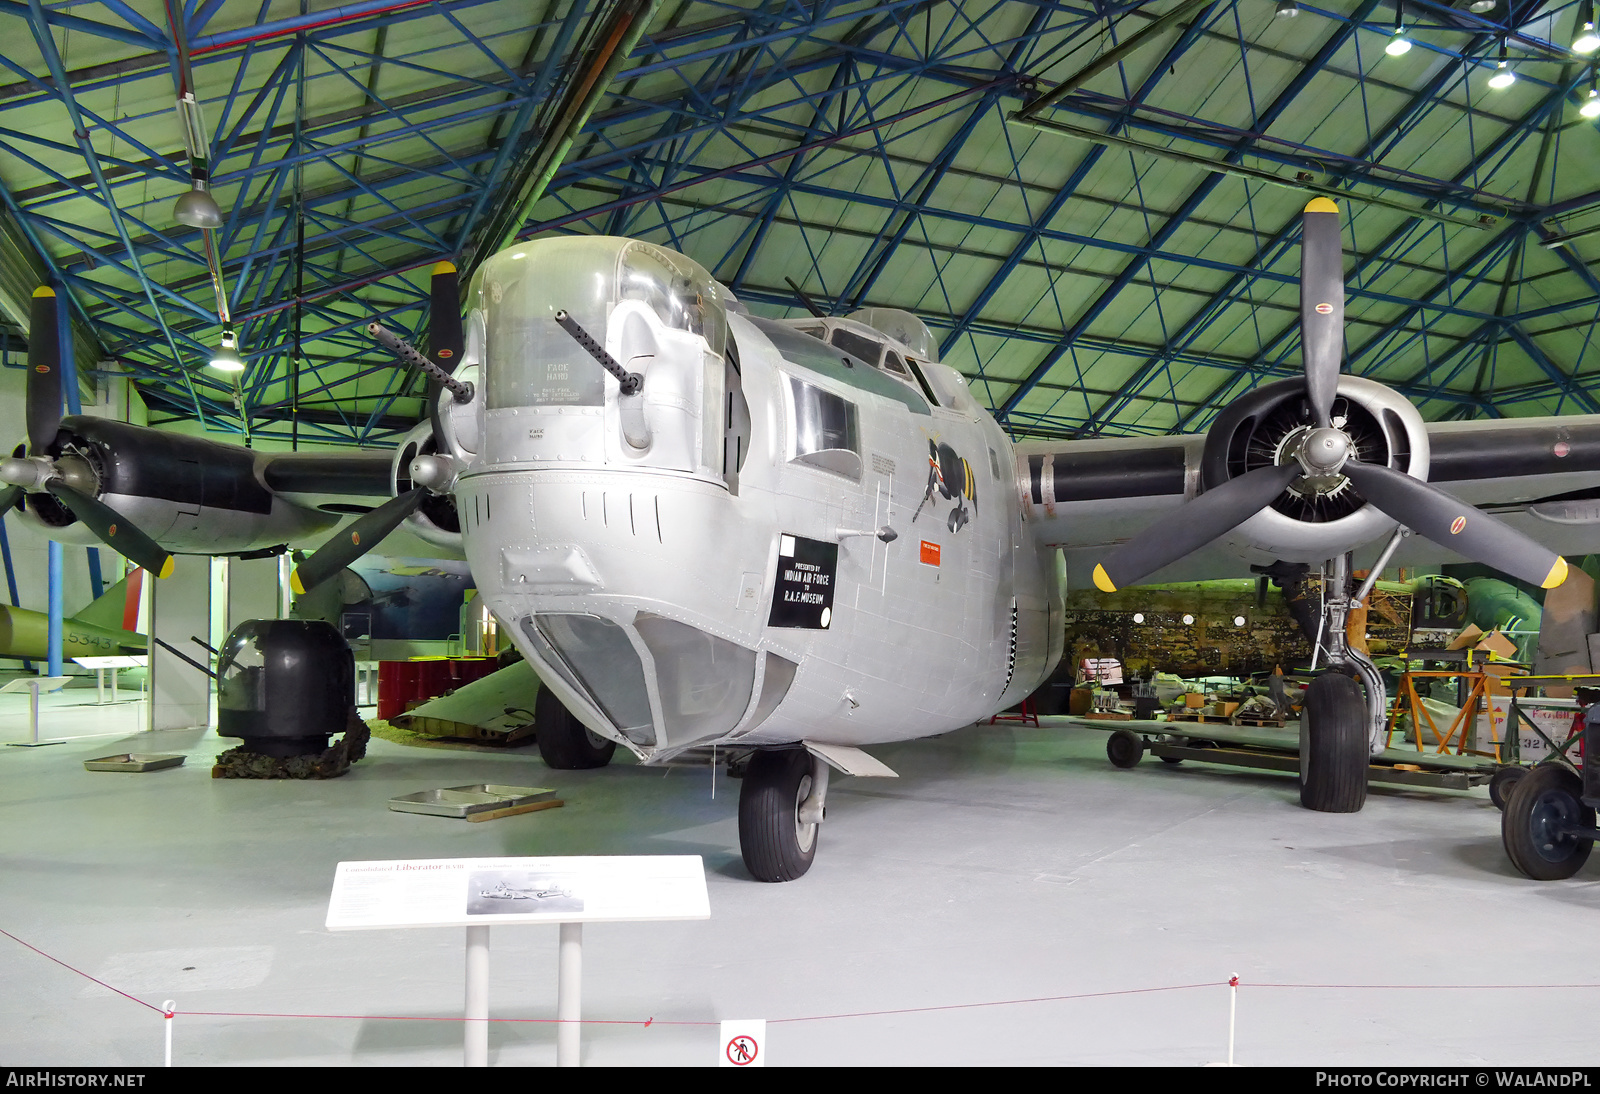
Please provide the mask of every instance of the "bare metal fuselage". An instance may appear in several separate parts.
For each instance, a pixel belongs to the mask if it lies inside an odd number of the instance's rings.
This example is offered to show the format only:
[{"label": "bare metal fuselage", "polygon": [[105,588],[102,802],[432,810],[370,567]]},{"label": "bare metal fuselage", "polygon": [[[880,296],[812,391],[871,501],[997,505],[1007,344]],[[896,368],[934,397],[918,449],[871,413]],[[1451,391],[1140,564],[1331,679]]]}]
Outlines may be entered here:
[{"label": "bare metal fuselage", "polygon": [[[672,330],[649,332],[626,306],[589,319],[589,330],[620,360],[642,371],[649,448],[625,448],[616,384],[590,404],[505,405],[504,393],[529,390],[504,374],[530,366],[530,360],[499,356],[496,302],[547,294],[548,286],[521,286],[498,255],[475,281],[465,374],[486,380],[487,396],[451,414],[465,468],[454,488],[465,550],[479,589],[521,650],[585,725],[652,760],[706,744],[771,745],[802,741],[859,746],[942,733],[1004,709],[1035,689],[1059,657],[1061,587],[1053,549],[1042,552],[1024,528],[1011,445],[950,368],[923,363],[945,407],[906,397],[877,379],[786,358],[759,321],[728,313],[726,350]],[[835,409],[842,399],[854,408],[827,450],[807,453],[814,403]],[[588,364],[575,344],[547,339],[543,353],[560,355],[559,382]]]}]

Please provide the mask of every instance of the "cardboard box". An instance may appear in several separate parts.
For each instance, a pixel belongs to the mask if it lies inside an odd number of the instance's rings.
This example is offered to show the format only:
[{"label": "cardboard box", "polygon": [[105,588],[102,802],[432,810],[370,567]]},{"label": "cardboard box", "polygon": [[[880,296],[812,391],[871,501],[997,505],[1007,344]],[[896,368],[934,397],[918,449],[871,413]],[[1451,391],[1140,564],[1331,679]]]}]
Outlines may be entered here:
[{"label": "cardboard box", "polygon": [[1239,708],[1241,704],[1238,702],[1228,702],[1218,701],[1212,705],[1212,710],[1214,714],[1220,717],[1231,717]]},{"label": "cardboard box", "polygon": [[1204,694],[1198,693],[1187,693],[1183,695],[1184,704],[1187,708],[1196,709],[1206,706],[1206,698]]}]

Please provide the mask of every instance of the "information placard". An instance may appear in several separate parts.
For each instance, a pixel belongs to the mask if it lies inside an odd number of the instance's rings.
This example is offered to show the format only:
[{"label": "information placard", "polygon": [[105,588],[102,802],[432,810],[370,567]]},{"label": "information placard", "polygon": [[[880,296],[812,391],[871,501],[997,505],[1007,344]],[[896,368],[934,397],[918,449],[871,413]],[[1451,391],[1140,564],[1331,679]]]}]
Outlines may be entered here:
[{"label": "information placard", "polygon": [[575,856],[507,858],[359,861],[338,863],[326,920],[329,931],[408,927],[706,919],[711,915],[701,856]]}]

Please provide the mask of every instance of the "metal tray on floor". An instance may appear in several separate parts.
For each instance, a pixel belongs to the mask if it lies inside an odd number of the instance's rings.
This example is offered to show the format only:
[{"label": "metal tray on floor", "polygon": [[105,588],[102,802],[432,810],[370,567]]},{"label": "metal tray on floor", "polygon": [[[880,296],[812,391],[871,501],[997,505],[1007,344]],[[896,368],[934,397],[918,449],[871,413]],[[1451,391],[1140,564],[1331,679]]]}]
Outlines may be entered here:
[{"label": "metal tray on floor", "polygon": [[390,810],[461,818],[482,812],[516,807],[553,799],[556,793],[553,789],[520,787],[495,784],[472,784],[461,786],[422,791],[388,800]]},{"label": "metal tray on floor", "polygon": [[184,763],[185,757],[180,754],[135,754],[129,753],[105,756],[83,761],[85,769],[92,771],[143,772],[158,770],[180,766]]}]

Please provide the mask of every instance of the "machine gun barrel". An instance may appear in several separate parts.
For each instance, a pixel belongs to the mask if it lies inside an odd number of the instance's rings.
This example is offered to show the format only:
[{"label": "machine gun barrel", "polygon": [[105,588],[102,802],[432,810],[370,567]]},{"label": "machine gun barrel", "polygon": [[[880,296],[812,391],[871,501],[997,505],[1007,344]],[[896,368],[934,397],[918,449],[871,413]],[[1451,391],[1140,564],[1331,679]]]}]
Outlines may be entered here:
[{"label": "machine gun barrel", "polygon": [[471,383],[458,380],[428,359],[408,343],[388,330],[379,323],[373,322],[367,326],[368,334],[391,352],[403,363],[419,369],[449,390],[456,403],[467,403],[472,399],[474,389]]},{"label": "machine gun barrel", "polygon": [[627,371],[575,320],[564,310],[558,310],[553,318],[568,334],[604,368],[619,381],[622,395],[636,395],[642,386],[643,378],[641,374]]}]

